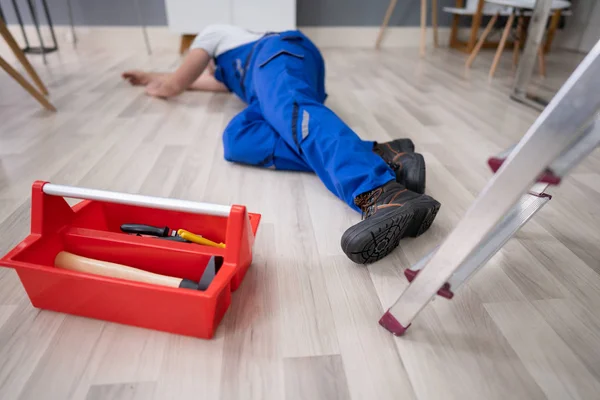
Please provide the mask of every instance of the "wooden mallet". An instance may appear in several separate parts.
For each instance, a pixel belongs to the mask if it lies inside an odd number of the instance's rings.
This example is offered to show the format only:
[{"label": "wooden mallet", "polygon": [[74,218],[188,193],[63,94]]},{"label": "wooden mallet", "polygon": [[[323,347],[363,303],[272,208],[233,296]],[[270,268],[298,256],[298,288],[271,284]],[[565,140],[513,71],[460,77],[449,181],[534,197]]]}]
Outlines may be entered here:
[{"label": "wooden mallet", "polygon": [[191,280],[167,276],[150,272],[120,264],[88,258],[63,251],[60,251],[56,257],[54,263],[57,268],[115,278],[176,288],[182,288],[205,291],[214,278],[222,263],[223,258],[213,256],[211,257],[199,282],[195,282]]}]

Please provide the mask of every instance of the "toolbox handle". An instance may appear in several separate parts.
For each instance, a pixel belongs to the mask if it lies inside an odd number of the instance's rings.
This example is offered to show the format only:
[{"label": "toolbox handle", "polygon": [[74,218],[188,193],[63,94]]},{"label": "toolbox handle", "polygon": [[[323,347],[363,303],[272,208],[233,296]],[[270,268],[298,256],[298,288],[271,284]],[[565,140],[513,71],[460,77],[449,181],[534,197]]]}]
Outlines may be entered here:
[{"label": "toolbox handle", "polygon": [[132,194],[69,186],[47,183],[43,185],[43,192],[48,195],[65,197],[86,200],[93,200],[128,205],[175,211],[188,212],[198,214],[204,214],[216,216],[228,217],[232,207],[229,206],[175,199]]}]

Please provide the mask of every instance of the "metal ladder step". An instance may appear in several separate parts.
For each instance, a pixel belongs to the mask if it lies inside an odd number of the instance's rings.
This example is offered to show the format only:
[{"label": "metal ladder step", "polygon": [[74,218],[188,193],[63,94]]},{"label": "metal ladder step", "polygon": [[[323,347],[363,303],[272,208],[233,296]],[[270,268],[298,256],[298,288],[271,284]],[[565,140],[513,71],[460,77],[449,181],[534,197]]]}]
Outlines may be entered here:
[{"label": "metal ladder step", "polygon": [[[551,199],[550,195],[544,192],[548,185],[539,183],[534,185],[528,194],[522,196],[519,201],[483,240],[478,247],[462,264],[457,271],[455,271],[447,282],[438,290],[437,294],[448,299],[452,299],[456,290],[474,273],[492,258],[504,245],[525,224]],[[412,268],[405,270],[404,274],[411,283],[414,280],[422,268],[424,268],[437,250],[437,246],[435,249],[424,257],[416,264]]]}]

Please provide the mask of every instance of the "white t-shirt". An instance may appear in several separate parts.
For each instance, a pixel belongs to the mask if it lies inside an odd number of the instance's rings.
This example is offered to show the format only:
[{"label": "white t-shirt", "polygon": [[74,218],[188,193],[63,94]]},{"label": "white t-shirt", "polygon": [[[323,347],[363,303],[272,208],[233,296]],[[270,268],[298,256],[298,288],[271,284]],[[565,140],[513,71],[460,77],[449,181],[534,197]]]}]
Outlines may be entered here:
[{"label": "white t-shirt", "polygon": [[261,38],[265,34],[258,32],[252,32],[236,26],[221,24],[208,25],[200,34],[198,34],[192,43],[190,48],[193,49],[201,48],[208,52],[211,57],[217,57],[229,50],[255,41]]}]

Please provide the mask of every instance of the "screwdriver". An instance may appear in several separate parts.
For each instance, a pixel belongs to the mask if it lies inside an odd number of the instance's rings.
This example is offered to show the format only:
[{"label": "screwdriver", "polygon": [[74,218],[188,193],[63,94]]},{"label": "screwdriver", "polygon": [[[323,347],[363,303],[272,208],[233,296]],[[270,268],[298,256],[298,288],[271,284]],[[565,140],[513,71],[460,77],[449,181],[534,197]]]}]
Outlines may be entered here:
[{"label": "screwdriver", "polygon": [[223,243],[217,243],[190,232],[183,229],[178,229],[177,233],[180,237],[191,242],[198,244],[214,247],[222,248],[226,248],[226,245]]}]

